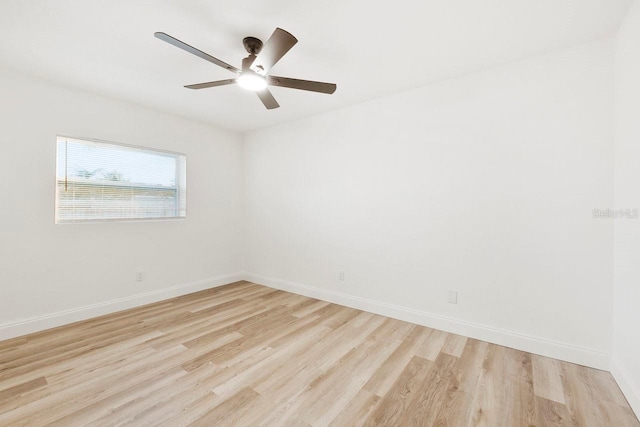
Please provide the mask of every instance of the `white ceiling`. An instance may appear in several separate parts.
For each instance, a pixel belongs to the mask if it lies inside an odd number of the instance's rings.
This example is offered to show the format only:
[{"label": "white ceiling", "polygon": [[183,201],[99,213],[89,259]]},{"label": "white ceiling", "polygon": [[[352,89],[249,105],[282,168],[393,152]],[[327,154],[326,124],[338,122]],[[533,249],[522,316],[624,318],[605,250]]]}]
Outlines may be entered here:
[{"label": "white ceiling", "polygon": [[[615,32],[632,0],[351,0],[329,1],[285,0],[134,0],[0,0],[0,62],[11,68],[64,84],[155,108],[236,131],[247,131],[346,106],[439,80],[528,56],[608,36]],[[275,75],[337,83],[338,88],[334,96],[275,87],[271,90],[282,107],[268,112],[254,94],[233,85],[196,91],[184,89],[182,85],[233,77],[227,71],[154,38],[153,32],[162,31],[236,66],[246,54],[242,45],[242,37],[253,35],[265,41],[277,25],[297,36],[299,43],[272,69]]]}]

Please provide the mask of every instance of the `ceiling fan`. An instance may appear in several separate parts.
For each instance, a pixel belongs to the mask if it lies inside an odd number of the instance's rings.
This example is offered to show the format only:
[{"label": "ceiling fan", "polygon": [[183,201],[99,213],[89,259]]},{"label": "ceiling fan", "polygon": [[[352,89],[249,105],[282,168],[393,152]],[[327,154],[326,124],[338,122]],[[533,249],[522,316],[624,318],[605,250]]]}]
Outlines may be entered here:
[{"label": "ceiling fan", "polygon": [[243,38],[243,44],[249,55],[242,60],[242,69],[237,68],[191,46],[163,32],[155,32],[155,37],[234,73],[238,76],[230,79],[194,84],[184,86],[190,89],[201,89],[236,84],[245,89],[254,91],[267,109],[279,108],[279,105],[267,87],[268,85],[329,94],[333,94],[337,88],[336,84],[274,76],[269,74],[270,69],[299,41],[292,35],[281,28],[277,28],[263,46],[262,41],[254,37],[247,37]]}]

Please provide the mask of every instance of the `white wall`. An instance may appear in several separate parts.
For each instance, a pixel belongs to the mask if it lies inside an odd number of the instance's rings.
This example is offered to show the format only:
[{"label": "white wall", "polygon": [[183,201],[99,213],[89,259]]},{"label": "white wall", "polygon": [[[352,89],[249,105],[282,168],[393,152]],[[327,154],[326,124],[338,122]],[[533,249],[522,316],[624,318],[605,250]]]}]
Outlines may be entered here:
[{"label": "white wall", "polygon": [[[613,222],[592,219],[592,209],[613,206],[613,44],[611,39],[539,57],[246,135],[245,142],[246,264],[252,280],[528,350],[598,367],[608,367],[612,329]],[[447,304],[448,289],[459,291],[459,304]],[[345,282],[338,281],[339,270],[345,270]]]},{"label": "white wall", "polygon": [[[0,189],[3,199],[0,211],[0,339],[115,310],[231,281],[242,268],[241,242],[242,200],[241,139],[238,135],[133,105],[59,87],[43,81],[24,78],[7,71],[0,71],[0,118],[1,124]],[[93,138],[182,152],[188,156],[188,215],[187,220],[54,225],[56,134]],[[135,272],[141,268],[145,274],[144,282],[135,282]]]},{"label": "white wall", "polygon": [[[640,93],[640,3],[636,0],[617,36],[615,50],[615,68],[616,78],[615,91],[616,127],[615,150],[615,206],[619,209],[640,209]],[[640,219],[617,219],[615,223],[615,277],[614,300],[614,351],[612,371],[635,411],[640,415]]]}]

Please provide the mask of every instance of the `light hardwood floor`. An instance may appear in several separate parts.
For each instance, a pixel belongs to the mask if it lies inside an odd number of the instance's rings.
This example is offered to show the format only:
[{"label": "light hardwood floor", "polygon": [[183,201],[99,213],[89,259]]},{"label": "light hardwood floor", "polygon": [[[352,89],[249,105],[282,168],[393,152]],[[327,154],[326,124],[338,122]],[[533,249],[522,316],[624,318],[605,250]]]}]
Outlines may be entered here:
[{"label": "light hardwood floor", "polygon": [[0,425],[23,426],[57,425],[66,426],[156,425],[247,426],[508,426],[640,426],[609,373],[527,353],[244,282],[238,283],[6,341],[0,343]]}]

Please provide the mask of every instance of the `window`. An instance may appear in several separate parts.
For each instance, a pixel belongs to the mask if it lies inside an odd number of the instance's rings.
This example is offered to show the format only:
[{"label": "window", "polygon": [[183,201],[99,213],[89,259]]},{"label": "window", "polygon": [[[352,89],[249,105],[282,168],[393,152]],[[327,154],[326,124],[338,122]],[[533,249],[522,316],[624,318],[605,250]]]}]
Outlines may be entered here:
[{"label": "window", "polygon": [[56,204],[56,223],[116,220],[173,218],[186,218],[186,157],[182,154],[124,145],[58,136],[57,141]]}]

